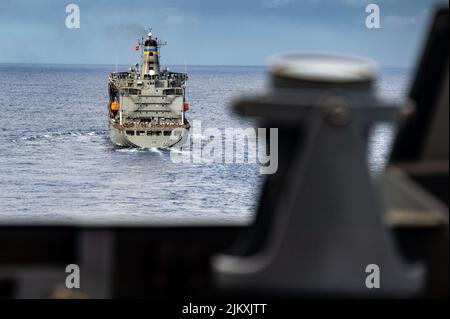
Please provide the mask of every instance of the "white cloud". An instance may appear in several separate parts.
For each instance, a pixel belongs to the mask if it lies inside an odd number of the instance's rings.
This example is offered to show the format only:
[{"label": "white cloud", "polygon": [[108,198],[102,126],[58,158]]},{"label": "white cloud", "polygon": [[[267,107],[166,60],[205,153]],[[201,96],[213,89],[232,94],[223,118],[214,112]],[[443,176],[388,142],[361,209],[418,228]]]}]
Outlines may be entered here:
[{"label": "white cloud", "polygon": [[[364,7],[369,4],[371,3],[375,3],[378,1],[372,0],[302,0],[304,1],[312,3],[336,2],[339,2],[343,4],[341,5],[346,5],[352,7]],[[294,3],[301,1],[299,0],[263,0],[262,2],[262,6],[268,8],[272,8],[285,6]]]},{"label": "white cloud", "polygon": [[412,16],[393,15],[389,15],[385,17],[384,21],[387,25],[400,27],[413,25],[417,23],[420,17]]},{"label": "white cloud", "polygon": [[378,4],[377,1],[371,0],[342,0],[343,3],[352,6],[358,6],[358,7],[362,6],[366,6],[371,3]]},{"label": "white cloud", "polygon": [[419,12],[415,15],[405,15],[395,14],[389,15],[385,17],[384,22],[388,25],[398,27],[402,27],[414,25],[414,24],[423,23],[424,19],[426,19],[432,12],[429,8],[425,8]]},{"label": "white cloud", "polygon": [[268,8],[280,7],[283,6],[288,5],[297,1],[298,0],[265,0],[262,2],[262,6]]},{"label": "white cloud", "polygon": [[184,16],[180,14],[170,14],[165,18],[165,22],[171,24],[194,23],[199,21],[198,20],[196,17]]},{"label": "white cloud", "polygon": [[169,24],[197,23],[200,20],[195,16],[189,15],[181,13],[179,9],[178,8],[170,7],[171,8],[166,8],[161,10],[163,14],[165,17],[164,21]]}]

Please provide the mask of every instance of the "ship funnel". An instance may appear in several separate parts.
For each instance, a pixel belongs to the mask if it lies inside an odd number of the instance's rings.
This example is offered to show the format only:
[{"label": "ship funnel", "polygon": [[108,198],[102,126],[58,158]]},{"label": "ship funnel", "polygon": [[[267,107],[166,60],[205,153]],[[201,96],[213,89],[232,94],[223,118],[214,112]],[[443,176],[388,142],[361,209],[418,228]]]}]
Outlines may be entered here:
[{"label": "ship funnel", "polygon": [[159,57],[158,44],[156,40],[152,38],[152,33],[148,33],[148,36],[144,43],[142,62],[142,75],[141,73],[142,78],[146,78],[152,76],[160,74]]}]

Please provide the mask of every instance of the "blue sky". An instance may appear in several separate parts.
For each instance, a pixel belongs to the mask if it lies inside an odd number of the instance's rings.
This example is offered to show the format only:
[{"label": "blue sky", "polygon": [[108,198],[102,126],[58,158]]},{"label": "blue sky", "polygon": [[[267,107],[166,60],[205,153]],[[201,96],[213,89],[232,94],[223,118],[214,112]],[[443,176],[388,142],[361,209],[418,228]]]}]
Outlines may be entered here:
[{"label": "blue sky", "polygon": [[[384,67],[412,67],[415,63],[432,14],[437,5],[447,5],[447,1],[433,0],[229,0],[101,0],[94,1],[80,0],[64,1],[46,0],[0,1],[0,63],[72,63],[131,64],[139,61],[133,46],[146,27],[153,27],[153,33],[170,44],[162,49],[163,64],[232,65],[264,65],[273,55],[286,52],[319,53],[342,53],[370,57]],[[381,29],[367,29],[364,22],[367,15],[365,8],[368,3],[377,3],[381,10]],[[81,29],[66,29],[65,24],[66,15],[65,8],[70,2],[79,5],[81,13]]]}]

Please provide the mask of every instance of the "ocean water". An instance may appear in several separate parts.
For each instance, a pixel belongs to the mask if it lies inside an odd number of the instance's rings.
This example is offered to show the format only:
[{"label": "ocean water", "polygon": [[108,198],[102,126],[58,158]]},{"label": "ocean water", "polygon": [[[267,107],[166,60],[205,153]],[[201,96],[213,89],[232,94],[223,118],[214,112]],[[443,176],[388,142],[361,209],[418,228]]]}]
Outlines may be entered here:
[{"label": "ocean water", "polygon": [[[109,140],[107,122],[107,75],[115,70],[115,66],[4,65],[0,65],[0,202],[0,224],[120,225],[187,224],[241,224],[250,222],[253,218],[262,179],[257,164],[189,163],[172,163],[169,151],[156,149],[142,150],[115,147]],[[192,107],[188,115],[190,120],[201,120],[203,129],[210,127],[225,128],[246,128],[254,125],[251,121],[234,115],[229,106],[233,98],[247,92],[252,93],[263,90],[266,85],[266,71],[264,67],[188,67],[189,78],[186,97]],[[401,101],[407,91],[411,72],[406,70],[385,69],[377,85],[378,93],[389,99]],[[370,163],[374,170],[382,168],[393,134],[393,127],[380,124],[371,138]],[[185,69],[173,67],[179,72]]]}]

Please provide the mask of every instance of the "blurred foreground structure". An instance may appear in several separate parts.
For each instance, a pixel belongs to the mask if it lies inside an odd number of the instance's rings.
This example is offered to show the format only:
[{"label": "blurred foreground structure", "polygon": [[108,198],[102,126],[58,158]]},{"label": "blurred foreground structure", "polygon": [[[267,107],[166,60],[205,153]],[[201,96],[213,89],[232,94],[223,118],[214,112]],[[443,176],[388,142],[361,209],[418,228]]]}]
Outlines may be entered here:
[{"label": "blurred foreground structure", "polygon": [[[343,58],[292,56],[276,61],[272,71],[273,88],[263,96],[243,98],[234,107],[241,115],[257,117],[263,127],[279,127],[279,171],[266,179],[255,223],[248,227],[195,227],[115,228],[111,229],[40,227],[0,227],[0,298],[23,298],[218,297],[254,296],[277,297],[448,297],[448,164],[448,9],[438,11],[431,29],[408,101],[402,106],[388,105],[373,96],[371,85],[376,77],[372,66],[366,61]],[[367,133],[376,122],[397,122],[399,130],[388,166],[384,172],[375,178],[369,174],[366,161]],[[79,264],[81,271],[81,287],[78,291],[65,289],[66,264]],[[371,263],[380,267],[381,289],[368,289],[365,284],[366,268]]]}]

